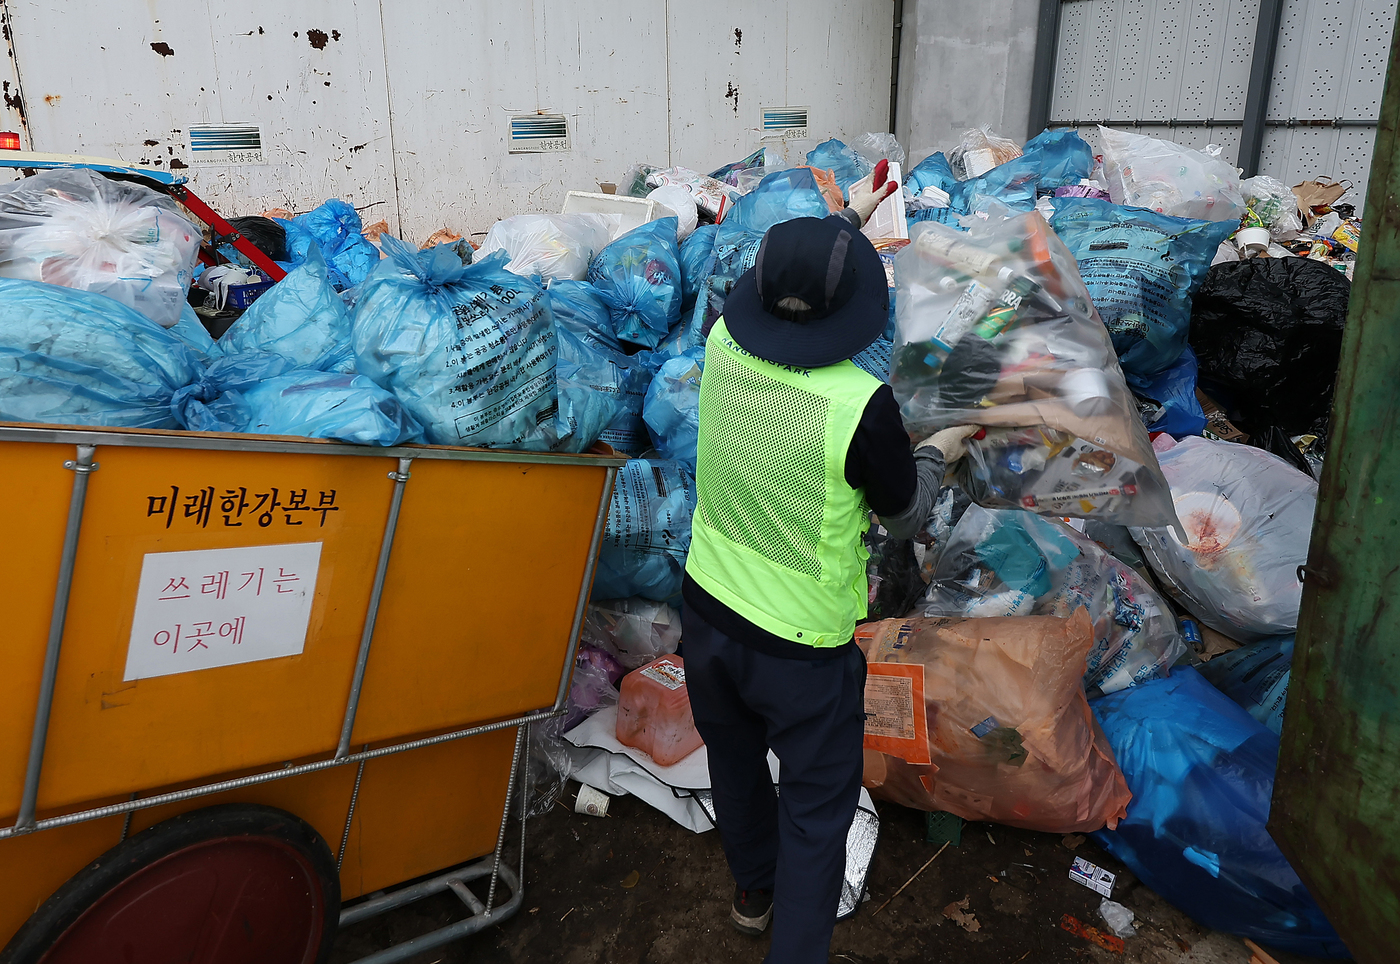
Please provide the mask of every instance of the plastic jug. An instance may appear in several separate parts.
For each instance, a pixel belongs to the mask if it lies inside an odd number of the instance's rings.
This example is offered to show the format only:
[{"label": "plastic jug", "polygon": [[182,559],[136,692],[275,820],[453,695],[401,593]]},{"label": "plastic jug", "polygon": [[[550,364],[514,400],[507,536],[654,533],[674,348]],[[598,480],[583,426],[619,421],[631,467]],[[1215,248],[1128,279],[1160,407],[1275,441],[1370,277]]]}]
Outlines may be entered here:
[{"label": "plastic jug", "polygon": [[678,762],[700,747],[703,742],[695,726],[686,688],[683,659],[670,654],[655,660],[629,673],[621,683],[615,736],[621,744],[646,752],[658,765],[669,766]]}]

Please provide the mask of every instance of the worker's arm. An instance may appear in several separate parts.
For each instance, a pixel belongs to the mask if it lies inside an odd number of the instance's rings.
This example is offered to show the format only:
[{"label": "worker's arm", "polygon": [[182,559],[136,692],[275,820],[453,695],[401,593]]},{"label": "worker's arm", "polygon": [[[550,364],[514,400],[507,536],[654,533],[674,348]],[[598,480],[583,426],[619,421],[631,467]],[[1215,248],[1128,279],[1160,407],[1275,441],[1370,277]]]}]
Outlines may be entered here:
[{"label": "worker's arm", "polygon": [[836,215],[844,218],[858,230],[867,222],[881,202],[899,189],[898,183],[887,179],[888,171],[888,160],[880,160],[870,174],[851,185],[848,192],[848,205]]},{"label": "worker's arm", "polygon": [[954,461],[964,455],[963,439],[977,430],[974,426],[947,429],[924,441],[912,452],[893,391],[886,384],[877,390],[867,404],[848,451],[845,472],[846,481],[854,488],[863,488],[869,505],[891,536],[898,539],[910,538],[920,530],[930,516],[944,477],[946,461]]}]

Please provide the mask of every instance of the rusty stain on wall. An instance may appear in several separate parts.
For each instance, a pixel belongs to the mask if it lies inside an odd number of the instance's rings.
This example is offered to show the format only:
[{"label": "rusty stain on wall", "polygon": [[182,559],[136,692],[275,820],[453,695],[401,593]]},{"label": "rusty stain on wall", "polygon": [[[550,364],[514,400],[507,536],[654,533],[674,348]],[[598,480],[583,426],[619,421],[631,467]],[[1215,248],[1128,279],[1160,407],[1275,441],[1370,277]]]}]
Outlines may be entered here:
[{"label": "rusty stain on wall", "polygon": [[739,28],[735,28],[734,31],[735,44],[736,48],[736,53],[738,52],[742,42],[742,30]]},{"label": "rusty stain on wall", "polygon": [[10,81],[0,82],[0,94],[3,94],[4,105],[18,113],[22,121],[25,116],[24,106],[18,89],[16,88],[12,95],[10,91],[11,85]]},{"label": "rusty stain on wall", "polygon": [[154,42],[149,45],[151,49],[163,57],[173,56],[175,52],[168,43],[163,41],[159,42]]},{"label": "rusty stain on wall", "polygon": [[329,37],[324,31],[314,28],[307,30],[307,38],[311,46],[318,50],[323,50],[328,43]]},{"label": "rusty stain on wall", "polygon": [[739,102],[739,88],[734,85],[733,82],[729,82],[727,92],[726,90],[725,98],[732,101],[733,112],[737,115]]},{"label": "rusty stain on wall", "polygon": [[44,97],[45,102],[50,106],[56,106],[61,100],[61,95],[57,94],[49,94]]}]

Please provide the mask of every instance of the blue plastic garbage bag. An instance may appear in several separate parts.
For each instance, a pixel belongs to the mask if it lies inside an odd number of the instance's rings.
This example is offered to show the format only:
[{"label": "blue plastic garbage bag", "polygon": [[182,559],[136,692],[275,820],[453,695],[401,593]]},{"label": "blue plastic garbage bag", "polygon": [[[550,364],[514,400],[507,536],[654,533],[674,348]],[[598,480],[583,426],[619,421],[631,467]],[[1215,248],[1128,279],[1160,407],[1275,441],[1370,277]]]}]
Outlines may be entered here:
[{"label": "blue plastic garbage bag", "polygon": [[382,236],[386,257],[364,283],[353,319],[356,370],[393,392],[424,428],[428,441],[437,444],[545,450],[554,442],[556,337],[548,299],[538,284],[505,270],[508,257],[503,251],[466,266],[448,245],[419,251],[388,235]]},{"label": "blue plastic garbage bag", "polygon": [[885,382],[889,381],[890,369],[893,347],[892,339],[885,337],[881,337],[865,349],[851,359],[856,366]]},{"label": "blue plastic garbage bag", "polygon": [[1290,677],[1295,638],[1292,634],[1264,639],[1212,659],[1198,667],[1201,675],[1276,735],[1280,734]]},{"label": "blue plastic garbage bag", "polygon": [[603,249],[589,266],[588,279],[609,307],[615,334],[619,340],[650,349],[657,347],[678,319],[683,295],[679,251],[676,241],[678,218],[668,217],[649,222],[623,235]]},{"label": "blue plastic garbage bag", "polygon": [[121,427],[178,428],[169,406],[176,390],[194,380],[204,368],[199,358],[178,335],[106,295],[34,281],[0,278],[0,421]]},{"label": "blue plastic garbage bag", "polygon": [[358,284],[366,278],[380,258],[379,250],[362,234],[363,222],[354,207],[341,199],[330,199],[314,209],[289,221],[274,218],[286,231],[286,244],[294,265],[303,263],[312,244],[316,245],[326,261],[331,282],[340,291]]},{"label": "blue plastic garbage bag", "polygon": [[792,168],[768,174],[753,191],[741,197],[718,227],[715,237],[711,274],[702,282],[693,311],[676,341],[675,354],[703,343],[714,323],[722,315],[724,301],[743,272],[752,267],[764,234],[775,224],[802,217],[824,218],[830,215],[830,210],[811,170],[807,168]]},{"label": "blue plastic garbage bag", "polygon": [[1219,244],[1237,228],[1236,222],[1215,222],[1178,218],[1098,199],[1061,197],[1053,199],[1052,227],[1077,260],[1081,276],[1109,333],[1125,374],[1149,377],[1174,365],[1186,345],[1191,319],[1191,295],[1202,284]]},{"label": "blue plastic garbage bag", "polygon": [[[591,284],[567,280],[553,282],[547,290],[559,337],[559,366],[556,373],[559,390],[558,434],[561,451],[583,451],[593,440],[601,441],[630,456],[640,455],[652,445],[643,420],[643,405],[648,386],[661,359],[654,352],[625,353],[613,335],[608,308]],[[591,441],[582,442],[605,412],[611,413]],[[586,426],[581,433],[571,426],[576,424]]]},{"label": "blue plastic garbage bag", "polygon": [[1038,193],[1050,194],[1057,187],[1076,184],[1093,171],[1093,150],[1076,132],[1068,130],[1047,130],[1025,144],[1022,156],[997,166],[982,176],[959,183],[952,193],[951,206],[965,213],[985,208],[992,201],[1001,202],[1017,212],[1027,212],[1033,208]]},{"label": "blue plastic garbage bag", "polygon": [[1166,432],[1174,436],[1201,435],[1206,426],[1206,417],[1196,393],[1198,365],[1195,354],[1188,345],[1183,350],[1176,363],[1164,371],[1152,376],[1126,375],[1127,384],[1136,395],[1154,402],[1161,407],[1161,415],[1147,427],[1152,432]]},{"label": "blue plastic garbage bag", "polygon": [[806,155],[807,166],[832,171],[844,197],[848,195],[849,187],[871,172],[874,166],[869,160],[863,157],[839,139],[833,138],[821,143]]},{"label": "blue plastic garbage bag", "polygon": [[1094,837],[1150,888],[1203,925],[1294,953],[1334,958],[1348,956],[1344,946],[1266,830],[1280,739],[1188,667],[1179,667],[1167,679],[1151,681],[1092,701],[1091,705],[1134,797],[1115,831],[1099,830]]},{"label": "blue plastic garbage bag", "polygon": [[422,440],[422,428],[404,409],[397,398],[365,376],[302,368],[285,356],[270,353],[248,352],[226,355],[214,362],[198,381],[177,391],[171,407],[185,428],[198,431],[237,432],[330,439],[359,444],[389,446]]},{"label": "blue plastic garbage bag", "polygon": [[692,348],[662,364],[646,393],[644,418],[657,452],[664,457],[681,463],[693,477],[696,471],[699,418],[698,406],[700,381],[704,362],[705,348],[701,347]]},{"label": "blue plastic garbage bag", "polygon": [[936,187],[951,196],[959,183],[945,155],[940,151],[925,158],[905,175],[904,185],[912,194],[919,195],[926,187]]},{"label": "blue plastic garbage bag", "polygon": [[226,353],[270,352],[287,356],[301,367],[324,370],[353,370],[353,354],[351,347],[352,320],[344,302],[329,280],[326,264],[319,251],[311,248],[305,261],[261,296],[230,327],[219,339]]},{"label": "blue plastic garbage bag", "polygon": [[682,312],[694,305],[701,284],[708,275],[710,262],[718,225],[702,225],[692,232],[680,246],[680,263],[683,286]]},{"label": "blue plastic garbage bag", "polygon": [[194,353],[202,365],[206,366],[213,360],[221,356],[223,351],[219,343],[213,339],[208,330],[199,319],[193,308],[187,302],[182,308],[179,320],[167,330],[178,338]]},{"label": "blue plastic garbage bag", "polygon": [[597,600],[639,597],[673,603],[678,601],[691,535],[691,520],[695,505],[694,481],[685,469],[674,461],[632,460],[617,475],[599,556],[591,598]]}]

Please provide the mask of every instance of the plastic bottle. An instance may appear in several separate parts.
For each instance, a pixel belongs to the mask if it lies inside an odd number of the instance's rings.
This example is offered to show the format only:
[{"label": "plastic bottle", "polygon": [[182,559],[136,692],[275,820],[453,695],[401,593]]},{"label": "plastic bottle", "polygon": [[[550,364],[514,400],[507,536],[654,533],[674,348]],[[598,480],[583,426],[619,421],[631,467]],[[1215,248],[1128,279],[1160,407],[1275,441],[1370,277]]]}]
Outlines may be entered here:
[{"label": "plastic bottle", "polygon": [[680,656],[669,655],[659,658],[630,673],[622,679],[615,735],[620,743],[647,753],[659,766],[669,766],[680,761],[704,743],[695,727],[685,683],[684,663]]}]

